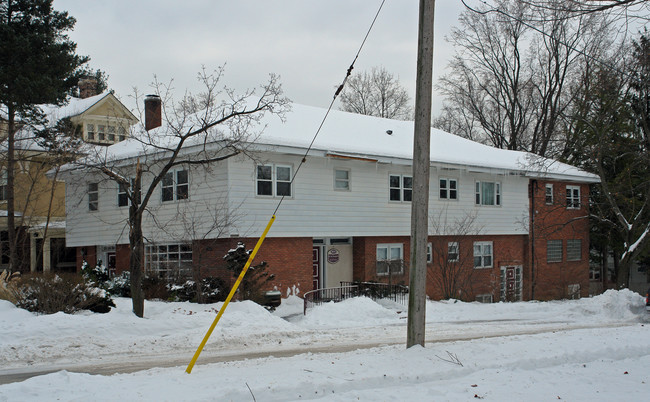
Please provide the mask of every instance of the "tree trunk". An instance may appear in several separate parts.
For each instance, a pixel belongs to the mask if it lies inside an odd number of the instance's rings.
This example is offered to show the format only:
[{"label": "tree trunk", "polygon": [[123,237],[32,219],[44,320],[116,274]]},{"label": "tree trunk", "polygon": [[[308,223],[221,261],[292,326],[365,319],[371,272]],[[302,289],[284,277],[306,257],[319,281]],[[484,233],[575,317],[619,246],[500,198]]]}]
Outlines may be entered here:
[{"label": "tree trunk", "polygon": [[144,252],[144,248],[142,230],[142,214],[138,211],[136,206],[132,204],[129,211],[130,229],[129,242],[130,240],[130,273],[132,306],[134,314],[142,319],[144,315],[144,293],[142,287],[143,272],[142,259]]},{"label": "tree trunk", "polygon": [[18,261],[16,228],[15,227],[15,193],[14,189],[15,177],[15,134],[16,130],[15,121],[15,110],[9,105],[8,110],[7,163],[7,185],[6,189],[7,207],[7,220],[8,232],[9,254],[9,272],[19,271]]}]

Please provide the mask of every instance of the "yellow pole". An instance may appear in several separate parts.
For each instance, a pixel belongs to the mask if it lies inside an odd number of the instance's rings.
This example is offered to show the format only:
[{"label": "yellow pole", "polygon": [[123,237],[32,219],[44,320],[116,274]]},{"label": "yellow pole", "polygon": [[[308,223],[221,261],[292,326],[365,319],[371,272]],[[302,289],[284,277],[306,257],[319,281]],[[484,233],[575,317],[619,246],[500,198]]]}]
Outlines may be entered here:
[{"label": "yellow pole", "polygon": [[232,288],[223,305],[202,341],[194,355],[186,370],[187,373],[190,374],[199,356],[211,334],[216,326],[243,279],[257,252],[263,242],[275,219],[275,215],[273,215],[269,221],[261,237],[260,237],[249,258]]}]

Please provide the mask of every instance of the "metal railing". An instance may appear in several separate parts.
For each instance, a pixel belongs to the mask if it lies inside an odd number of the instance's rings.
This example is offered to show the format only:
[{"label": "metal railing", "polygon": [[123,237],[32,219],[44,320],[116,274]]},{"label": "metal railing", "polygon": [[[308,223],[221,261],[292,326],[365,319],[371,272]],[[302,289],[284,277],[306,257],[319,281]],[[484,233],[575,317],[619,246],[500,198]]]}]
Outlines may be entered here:
[{"label": "metal railing", "polygon": [[369,282],[341,282],[341,286],[334,288],[324,288],[306,292],[303,297],[304,301],[304,314],[306,314],[307,309],[314,306],[333,301],[338,302],[348,298],[363,296],[368,297],[374,300],[383,299],[389,299],[404,305],[408,305],[408,287],[403,285],[397,285]]}]

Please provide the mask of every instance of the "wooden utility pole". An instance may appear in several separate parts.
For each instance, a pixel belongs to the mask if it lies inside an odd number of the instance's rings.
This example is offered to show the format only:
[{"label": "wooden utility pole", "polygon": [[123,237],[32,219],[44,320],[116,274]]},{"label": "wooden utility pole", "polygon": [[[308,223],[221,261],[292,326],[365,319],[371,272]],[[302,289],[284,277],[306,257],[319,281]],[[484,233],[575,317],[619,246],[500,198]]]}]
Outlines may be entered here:
[{"label": "wooden utility pole", "polygon": [[414,140],[413,157],[413,190],[411,222],[410,283],[407,334],[407,348],[416,345],[424,346],[425,340],[426,280],[426,260],[428,237],[428,215],[431,115],[432,94],[434,17],[435,0],[420,0],[419,11],[418,49],[415,106]]}]

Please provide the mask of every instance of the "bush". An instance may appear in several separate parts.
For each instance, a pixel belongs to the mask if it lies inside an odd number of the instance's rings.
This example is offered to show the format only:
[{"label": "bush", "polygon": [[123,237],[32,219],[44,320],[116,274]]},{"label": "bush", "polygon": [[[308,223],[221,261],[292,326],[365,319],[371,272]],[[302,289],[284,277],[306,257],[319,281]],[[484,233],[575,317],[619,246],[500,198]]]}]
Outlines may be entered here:
[{"label": "bush", "polygon": [[114,276],[113,278],[105,282],[103,286],[106,291],[111,295],[117,297],[131,297],[130,282],[130,271],[125,271],[118,275]]},{"label": "bush", "polygon": [[225,300],[226,294],[224,290],[225,286],[225,282],[221,278],[215,277],[210,277],[199,280],[201,291],[197,292],[197,282],[189,280],[181,284],[169,284],[168,287],[173,298],[177,301],[188,301],[206,304],[213,303]]},{"label": "bush", "polygon": [[74,274],[45,275],[31,275],[22,279],[19,284],[17,306],[33,312],[45,314],[52,314],[58,312],[62,312],[70,314],[82,310],[88,310],[99,313],[107,313],[111,308],[116,306],[103,289],[97,287],[82,276]]}]

